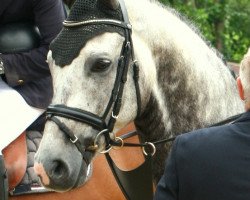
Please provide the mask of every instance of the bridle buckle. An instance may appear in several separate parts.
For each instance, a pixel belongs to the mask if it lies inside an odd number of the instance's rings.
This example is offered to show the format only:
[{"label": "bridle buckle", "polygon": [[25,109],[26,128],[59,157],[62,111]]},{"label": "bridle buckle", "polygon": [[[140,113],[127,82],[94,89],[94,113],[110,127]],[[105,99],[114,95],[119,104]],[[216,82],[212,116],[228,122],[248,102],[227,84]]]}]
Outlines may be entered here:
[{"label": "bridle buckle", "polygon": [[74,135],[75,138],[73,139],[70,138],[70,141],[74,144],[78,141],[78,137]]}]

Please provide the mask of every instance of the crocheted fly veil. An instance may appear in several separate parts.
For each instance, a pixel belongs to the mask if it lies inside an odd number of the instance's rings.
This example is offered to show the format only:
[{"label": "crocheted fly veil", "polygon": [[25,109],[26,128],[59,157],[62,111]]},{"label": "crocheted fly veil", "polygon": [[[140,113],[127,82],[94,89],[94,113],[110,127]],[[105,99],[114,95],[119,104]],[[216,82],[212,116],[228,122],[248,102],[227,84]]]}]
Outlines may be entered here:
[{"label": "crocheted fly veil", "polygon": [[120,6],[115,10],[111,8],[105,4],[105,0],[76,0],[71,10],[66,22],[80,23],[80,25],[74,26],[64,26],[60,34],[54,40],[49,47],[52,51],[52,56],[55,61],[55,64],[62,67],[69,64],[78,56],[80,51],[85,45],[88,40],[92,38],[105,32],[114,32],[118,33],[124,37],[124,30],[120,27],[109,24],[102,23],[96,24],[84,24],[84,22],[88,22],[90,20],[96,20],[100,19],[113,20],[123,21],[123,17],[122,12]]}]

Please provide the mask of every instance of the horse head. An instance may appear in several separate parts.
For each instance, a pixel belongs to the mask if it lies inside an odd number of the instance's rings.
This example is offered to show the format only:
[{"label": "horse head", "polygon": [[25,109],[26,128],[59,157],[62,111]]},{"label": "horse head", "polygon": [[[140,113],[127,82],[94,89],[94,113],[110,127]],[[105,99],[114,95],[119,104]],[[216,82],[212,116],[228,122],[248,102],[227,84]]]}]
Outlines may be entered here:
[{"label": "horse head", "polygon": [[117,0],[98,0],[86,1],[78,0],[74,5],[67,20],[64,23],[64,27],[62,31],[51,45],[47,60],[49,64],[53,80],[54,95],[52,100],[52,104],[48,109],[48,120],[45,126],[44,135],[38,151],[35,157],[35,169],[45,187],[51,188],[55,190],[65,191],[82,184],[86,182],[91,173],[91,162],[93,158],[97,153],[109,149],[107,141],[115,139],[114,131],[115,132],[130,122],[134,120],[143,104],[139,99],[144,92],[139,95],[138,70],[138,64],[134,57],[133,47],[131,35],[131,27]]}]

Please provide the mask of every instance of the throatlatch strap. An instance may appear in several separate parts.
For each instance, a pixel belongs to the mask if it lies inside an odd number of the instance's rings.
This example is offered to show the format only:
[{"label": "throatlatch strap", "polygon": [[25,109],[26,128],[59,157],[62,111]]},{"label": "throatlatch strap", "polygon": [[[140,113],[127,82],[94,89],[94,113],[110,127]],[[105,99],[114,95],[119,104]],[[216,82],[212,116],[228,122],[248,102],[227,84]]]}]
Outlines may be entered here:
[{"label": "throatlatch strap", "polygon": [[152,200],[153,198],[153,188],[152,167],[152,156],[148,154],[145,158],[145,162],[135,169],[130,171],[123,171],[119,169],[113,161],[109,154],[105,154],[106,158],[119,186],[127,200]]}]

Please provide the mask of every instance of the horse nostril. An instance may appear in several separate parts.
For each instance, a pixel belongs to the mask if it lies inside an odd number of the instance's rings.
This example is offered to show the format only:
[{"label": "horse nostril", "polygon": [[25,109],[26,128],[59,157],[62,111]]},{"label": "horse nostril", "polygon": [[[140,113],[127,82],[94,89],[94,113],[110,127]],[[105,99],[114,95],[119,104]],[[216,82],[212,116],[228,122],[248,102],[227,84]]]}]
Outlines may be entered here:
[{"label": "horse nostril", "polygon": [[69,173],[69,171],[66,164],[63,161],[59,160],[54,160],[52,164],[51,171],[50,170],[49,175],[52,179],[56,179],[59,180],[57,179],[63,180],[61,179],[67,178],[67,177]]},{"label": "horse nostril", "polygon": [[63,171],[63,167],[60,161],[56,162],[56,163],[54,171],[54,174],[57,175],[61,175]]}]

